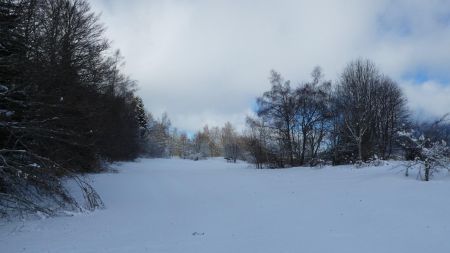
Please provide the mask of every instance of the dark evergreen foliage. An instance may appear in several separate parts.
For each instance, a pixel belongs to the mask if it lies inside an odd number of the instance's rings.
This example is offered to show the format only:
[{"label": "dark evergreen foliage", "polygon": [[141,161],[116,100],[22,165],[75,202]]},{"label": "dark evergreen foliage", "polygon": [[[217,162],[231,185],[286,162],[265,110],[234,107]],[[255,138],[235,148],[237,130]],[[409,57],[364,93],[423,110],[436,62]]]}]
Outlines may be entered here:
[{"label": "dark evergreen foliage", "polygon": [[101,161],[133,160],[142,150],[140,138],[140,127],[145,127],[142,116],[143,103],[134,93],[135,83],[121,72],[122,59],[118,51],[110,53],[109,43],[104,36],[104,28],[98,20],[98,16],[90,10],[88,2],[84,0],[9,0],[0,2],[0,180],[0,207],[5,206],[11,207],[11,201],[17,204],[16,209],[21,205],[38,207],[43,210],[38,198],[31,193],[37,191],[57,198],[56,203],[66,203],[70,198],[59,185],[58,179],[62,176],[75,176],[74,172],[89,172],[101,170]]}]

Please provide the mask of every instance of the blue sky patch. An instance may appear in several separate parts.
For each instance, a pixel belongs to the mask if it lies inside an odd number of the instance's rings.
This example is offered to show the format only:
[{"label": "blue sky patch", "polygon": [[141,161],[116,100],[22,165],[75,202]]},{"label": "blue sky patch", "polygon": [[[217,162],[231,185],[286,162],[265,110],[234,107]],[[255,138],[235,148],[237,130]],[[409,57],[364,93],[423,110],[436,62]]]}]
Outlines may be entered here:
[{"label": "blue sky patch", "polygon": [[407,80],[411,80],[417,83],[422,83],[428,81],[436,81],[442,84],[446,85],[450,85],[450,75],[446,73],[440,73],[436,71],[432,71],[428,69],[423,67],[420,67],[410,72],[403,75],[401,79]]}]

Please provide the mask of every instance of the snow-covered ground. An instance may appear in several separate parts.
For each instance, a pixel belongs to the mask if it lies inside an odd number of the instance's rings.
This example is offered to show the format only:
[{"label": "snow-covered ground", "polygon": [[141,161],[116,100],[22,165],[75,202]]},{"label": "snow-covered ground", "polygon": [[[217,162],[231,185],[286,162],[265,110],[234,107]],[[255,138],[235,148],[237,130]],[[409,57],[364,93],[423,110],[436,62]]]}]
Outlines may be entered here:
[{"label": "snow-covered ground", "polygon": [[244,163],[232,164],[218,159],[199,161],[155,159],[117,165],[119,173],[93,175],[94,185],[102,196],[107,208],[103,210],[72,216],[0,224],[0,252],[9,253],[20,252],[93,253],[176,252],[185,253],[280,252],[358,252],[450,252],[450,182],[447,177],[428,182],[417,181],[414,176],[406,179],[395,165],[357,169],[350,166],[317,169],[297,168],[274,170],[257,170]]}]

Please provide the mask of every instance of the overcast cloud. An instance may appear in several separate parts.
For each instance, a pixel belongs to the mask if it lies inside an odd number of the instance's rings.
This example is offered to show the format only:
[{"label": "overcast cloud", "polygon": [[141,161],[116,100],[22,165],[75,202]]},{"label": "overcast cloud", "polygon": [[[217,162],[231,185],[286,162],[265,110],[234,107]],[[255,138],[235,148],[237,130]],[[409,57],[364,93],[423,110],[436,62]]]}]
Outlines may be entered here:
[{"label": "overcast cloud", "polygon": [[382,71],[398,81],[408,98],[411,109],[424,114],[437,116],[450,111],[450,0],[434,0],[324,1],[202,1],[92,0],[92,7],[97,12],[102,12],[101,20],[107,27],[107,37],[113,40],[113,47],[121,50],[126,60],[126,72],[139,82],[140,89],[138,94],[143,98],[147,109],[157,116],[166,111],[174,125],[183,130],[194,131],[206,124],[220,125],[229,120],[240,128],[244,126],[246,114],[250,114],[256,97],[269,88],[268,77],[270,69],[276,69],[293,82],[307,81],[314,66],[319,65],[323,68],[326,78],[334,81],[348,62],[359,57],[372,59]]}]

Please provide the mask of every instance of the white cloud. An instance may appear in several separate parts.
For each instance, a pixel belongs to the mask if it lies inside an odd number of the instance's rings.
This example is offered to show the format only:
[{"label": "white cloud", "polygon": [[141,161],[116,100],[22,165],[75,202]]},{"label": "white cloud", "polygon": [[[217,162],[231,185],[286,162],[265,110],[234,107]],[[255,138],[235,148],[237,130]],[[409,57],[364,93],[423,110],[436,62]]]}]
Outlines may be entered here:
[{"label": "white cloud", "polygon": [[[146,1],[92,0],[94,10],[103,12],[102,20],[108,28],[106,35],[114,41],[113,46],[120,48],[127,61],[126,71],[138,80],[141,88],[139,92],[149,110],[158,114],[166,110],[176,127],[191,131],[201,128],[204,123],[221,124],[228,120],[240,126],[244,125],[245,117],[256,97],[269,87],[268,78],[269,70],[275,68],[294,82],[306,80],[315,65],[321,65],[328,79],[335,80],[348,61],[360,57],[371,58],[380,66],[381,70],[401,82],[411,103],[432,112],[440,112],[439,105],[430,99],[429,103],[425,103],[411,91],[418,87],[400,79],[417,68],[423,68],[438,75],[445,75],[448,68],[450,56],[450,35],[449,20],[450,1],[437,0],[427,1],[392,1],[388,0],[374,1],[347,0],[343,1],[206,1]],[[446,86],[436,84],[436,89],[446,90]]]},{"label": "white cloud", "polygon": [[450,112],[450,86],[445,86],[435,81],[427,81],[422,83],[408,82],[402,83],[401,86],[404,92],[408,99],[408,104],[410,109],[415,113],[414,117],[419,120],[434,119],[441,117],[445,114]]}]

